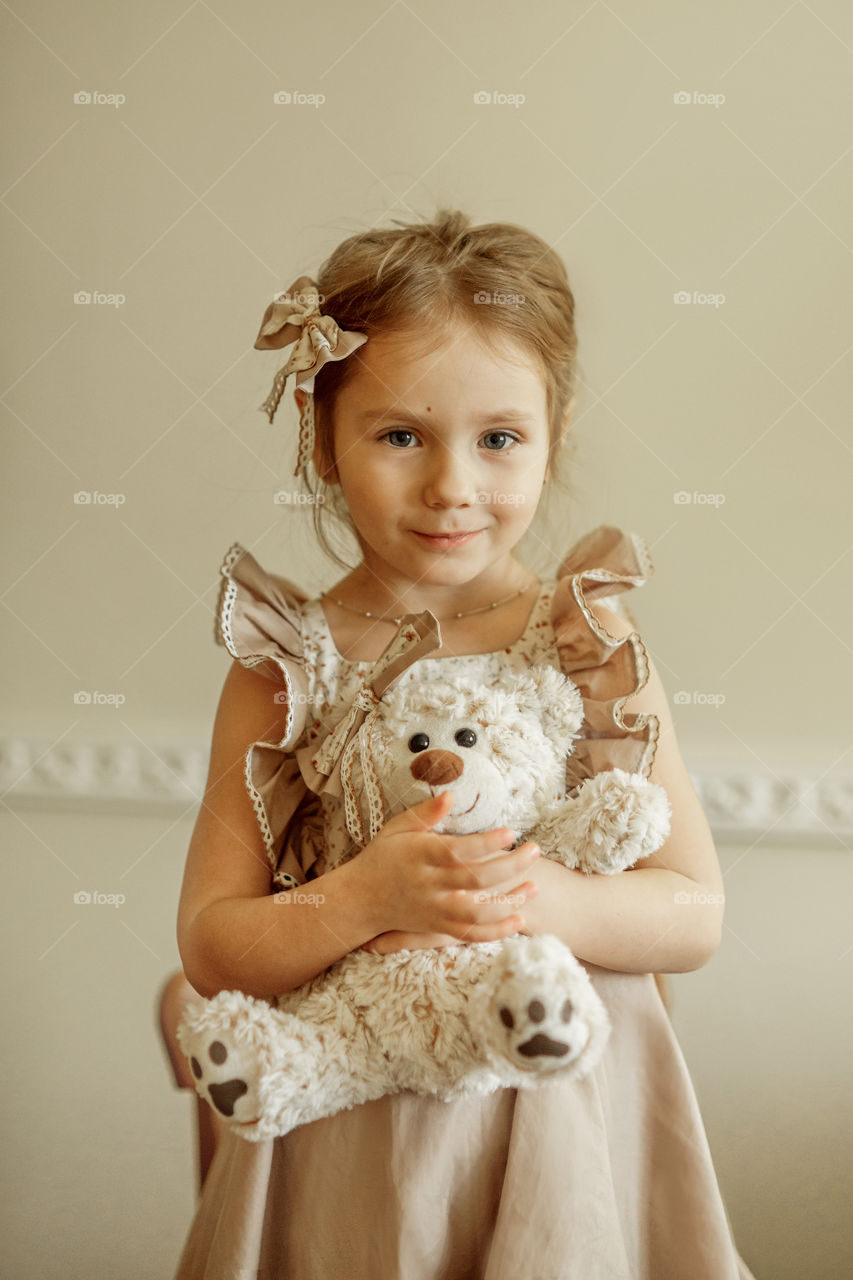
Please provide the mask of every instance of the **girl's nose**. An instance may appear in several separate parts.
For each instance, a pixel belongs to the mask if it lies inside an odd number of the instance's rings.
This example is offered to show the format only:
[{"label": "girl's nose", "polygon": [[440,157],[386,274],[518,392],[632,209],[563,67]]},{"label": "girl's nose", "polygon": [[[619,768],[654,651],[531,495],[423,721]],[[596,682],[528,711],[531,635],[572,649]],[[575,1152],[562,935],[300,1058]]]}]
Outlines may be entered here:
[{"label": "girl's nose", "polygon": [[479,490],[473,470],[465,461],[449,449],[442,451],[432,459],[425,487],[425,501],[430,505],[446,507],[472,505],[479,501]]}]

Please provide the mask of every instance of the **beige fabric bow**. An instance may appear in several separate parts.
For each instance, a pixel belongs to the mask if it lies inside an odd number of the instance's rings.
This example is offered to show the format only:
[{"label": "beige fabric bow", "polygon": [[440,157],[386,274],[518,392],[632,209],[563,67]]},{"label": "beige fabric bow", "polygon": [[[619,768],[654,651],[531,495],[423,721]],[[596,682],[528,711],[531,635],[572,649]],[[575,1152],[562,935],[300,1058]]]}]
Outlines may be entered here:
[{"label": "beige fabric bow", "polygon": [[407,668],[436,651],[442,645],[438,619],[427,609],[419,614],[410,614],[403,618],[396,634],[375,664],[349,711],[319,743],[298,749],[295,753],[299,768],[306,783],[313,792],[340,796],[343,792],[340,766],[347,748],[358,732],[368,714],[372,712],[385,692]]},{"label": "beige fabric bow", "polygon": [[315,374],[328,362],[344,359],[368,340],[365,334],[341,330],[332,316],[321,314],[321,299],[315,282],[309,276],[300,276],[287,291],[278,293],[266,310],[254,346],[259,350],[279,349],[295,341],[295,345],[286,363],[275,375],[271,391],[261,408],[272,422],[284,391],[287,378],[292,372],[296,374],[295,384],[308,394],[300,418],[300,437],[295,475],[312,456],[314,431],[313,396]]}]

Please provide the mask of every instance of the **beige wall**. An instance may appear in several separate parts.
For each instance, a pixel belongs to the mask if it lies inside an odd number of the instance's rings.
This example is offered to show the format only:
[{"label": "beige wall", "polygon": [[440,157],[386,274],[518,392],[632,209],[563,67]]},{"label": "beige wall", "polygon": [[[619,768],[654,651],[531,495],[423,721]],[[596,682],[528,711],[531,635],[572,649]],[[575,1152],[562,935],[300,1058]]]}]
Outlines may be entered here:
[{"label": "beige wall", "polygon": [[[237,539],[266,565],[311,585],[333,581],[293,509],[272,504],[275,490],[292,487],[293,409],[272,430],[258,410],[279,360],[250,349],[266,301],[355,230],[449,205],[530,226],[563,253],[577,297],[582,380],[574,496],[543,547],[551,568],[570,541],[602,520],[640,531],[651,543],[657,575],[633,605],[667,690],[725,694],[725,703],[675,708],[684,755],[771,777],[801,768],[849,774],[850,658],[850,217],[849,148],[851,12],[845,4],[536,4],[254,5],[57,3],[3,6],[7,115],[3,223],[12,277],[5,297],[5,736],[67,742],[207,741],[227,659],[210,641],[219,559]],[[2,947],[9,981],[5,1082],[10,1275],[168,1277],[192,1211],[190,1100],[171,1091],[152,1021],[156,989],[177,962],[173,915],[193,813],[143,816],[13,804],[4,816],[8,918]],[[692,1072],[737,1241],[760,1280],[829,1280],[853,1266],[853,1245],[838,1191],[849,1183],[850,934],[850,844],[819,825],[814,842],[722,844],[729,922],[721,950],[705,971],[673,979],[676,1025]],[[78,888],[125,893],[121,908],[75,908]],[[77,690],[121,693],[122,707],[75,705]],[[276,91],[326,95],[321,106],[273,103]],[[476,91],[526,95],[522,105],[474,103]],[[680,291],[726,296],[721,305],[675,304]],[[122,304],[74,304],[77,291],[125,296]],[[79,491],[122,495],[123,504],[74,504]],[[676,92],[725,95],[725,102],[675,104]],[[74,103],[78,93],[125,95],[123,103]],[[723,495],[724,503],[674,501],[676,492]]]}]

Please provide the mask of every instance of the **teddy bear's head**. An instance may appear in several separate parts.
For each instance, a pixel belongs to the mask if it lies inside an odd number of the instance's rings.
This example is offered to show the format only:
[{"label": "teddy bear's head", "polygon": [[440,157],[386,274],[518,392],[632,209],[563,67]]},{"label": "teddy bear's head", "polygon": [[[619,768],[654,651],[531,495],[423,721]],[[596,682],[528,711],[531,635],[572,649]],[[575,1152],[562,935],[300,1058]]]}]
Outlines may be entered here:
[{"label": "teddy bear's head", "polygon": [[427,797],[452,789],[454,806],[436,831],[461,835],[507,825],[517,836],[532,825],[543,807],[565,794],[566,762],[584,719],[583,701],[577,686],[553,667],[541,664],[518,671],[508,669],[487,683],[465,675],[429,680],[403,680],[386,693],[374,711],[366,718],[342,768],[348,825],[355,840],[371,839],[383,822]]}]

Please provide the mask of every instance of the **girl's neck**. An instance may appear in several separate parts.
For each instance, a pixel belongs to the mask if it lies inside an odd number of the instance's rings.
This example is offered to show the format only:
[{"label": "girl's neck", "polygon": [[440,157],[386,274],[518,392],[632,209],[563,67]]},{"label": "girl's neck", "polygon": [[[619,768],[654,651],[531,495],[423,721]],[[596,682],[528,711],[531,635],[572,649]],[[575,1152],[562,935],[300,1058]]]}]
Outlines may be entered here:
[{"label": "girl's neck", "polygon": [[[541,583],[533,579],[527,589],[493,610],[458,618],[432,610],[442,620],[440,624],[442,643],[434,656],[439,657],[488,653],[507,648],[517,642],[526,629],[541,592]],[[397,625],[392,621],[365,617],[341,606],[327,596],[321,602],[328,628],[336,648],[342,657],[353,662],[374,661],[380,657],[393,637]],[[425,605],[419,608],[399,612],[421,612]]]},{"label": "girl's neck", "polygon": [[518,561],[509,557],[506,564],[479,575],[477,579],[456,585],[437,585],[379,574],[363,562],[325,594],[326,598],[373,620],[398,619],[406,614],[430,610],[440,621],[460,620],[459,615],[466,617],[481,612],[493,613],[508,606],[520,596],[526,595],[539,585],[535,575]]}]

